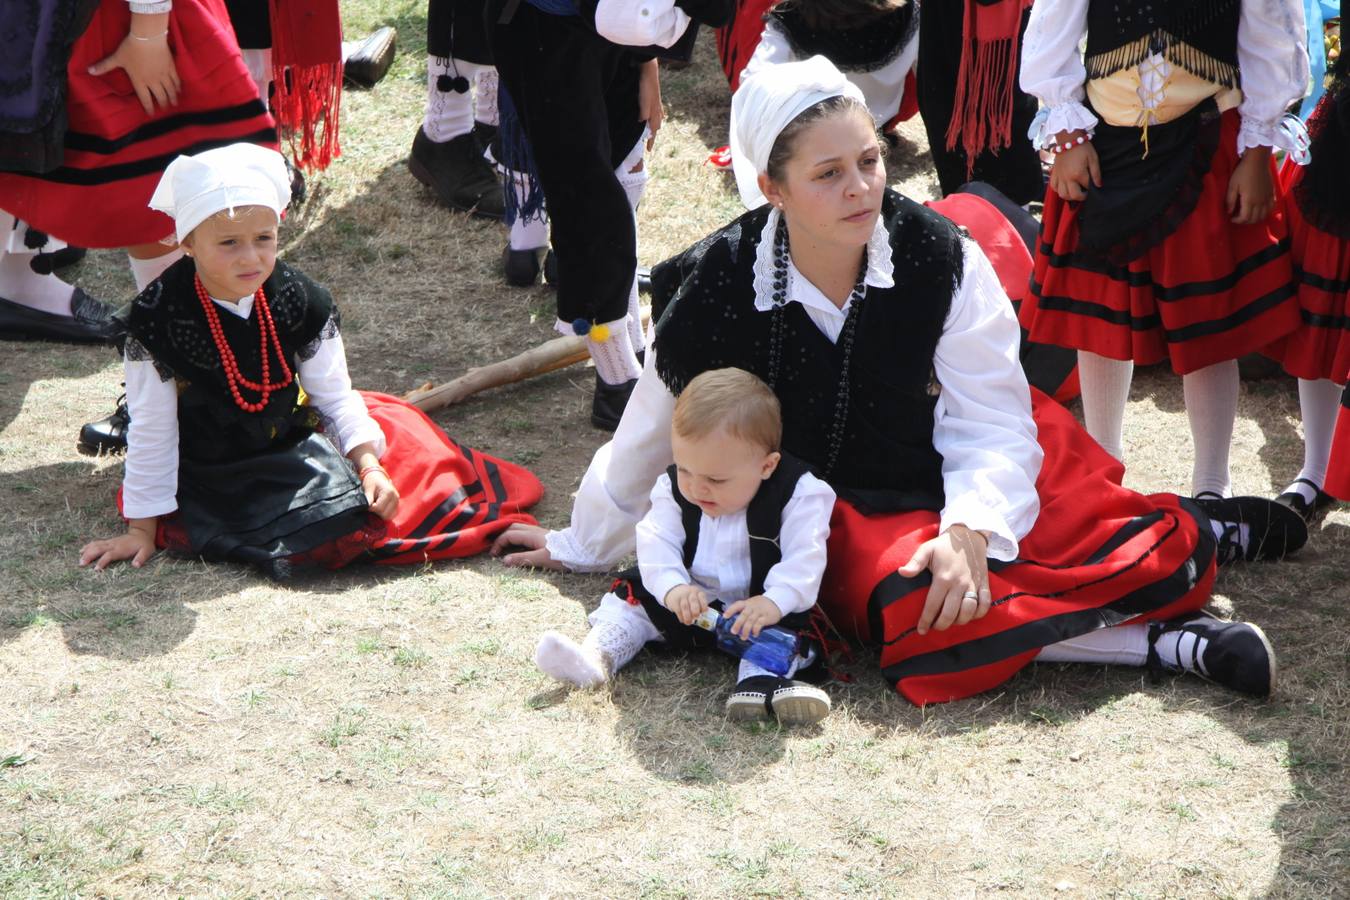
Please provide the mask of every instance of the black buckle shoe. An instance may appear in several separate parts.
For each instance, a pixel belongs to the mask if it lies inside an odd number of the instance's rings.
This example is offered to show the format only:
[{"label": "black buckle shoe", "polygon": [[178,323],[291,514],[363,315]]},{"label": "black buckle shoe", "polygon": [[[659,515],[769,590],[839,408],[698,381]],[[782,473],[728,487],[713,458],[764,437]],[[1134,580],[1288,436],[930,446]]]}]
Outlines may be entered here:
[{"label": "black buckle shoe", "polygon": [[71,315],[65,316],[48,313],[0,298],[0,338],[15,340],[39,340],[76,343],[112,343],[115,331],[111,307],[91,297],[76,286],[71,299]]},{"label": "black buckle shoe", "polygon": [[635,378],[618,385],[611,385],[603,381],[597,373],[595,389],[592,402],[591,423],[597,428],[611,432],[616,430],[628,401],[637,382]]},{"label": "black buckle shoe", "polygon": [[1304,519],[1306,523],[1313,524],[1322,518],[1339,501],[1322,490],[1321,486],[1306,478],[1298,478],[1291,484],[1302,484],[1312,488],[1315,493],[1314,499],[1310,502],[1298,491],[1286,491],[1275,498],[1275,503],[1288,507]]},{"label": "black buckle shoe", "polygon": [[344,80],[352,84],[369,89],[381,80],[388,71],[395,57],[397,33],[393,26],[386,26],[378,29],[360,42],[343,42],[342,48]]},{"label": "black buckle shoe", "polygon": [[[1223,565],[1237,561],[1278,560],[1302,548],[1308,539],[1307,524],[1301,516],[1288,507],[1265,498],[1251,496],[1222,498],[1210,493],[1203,493],[1194,499],[1212,521],[1219,523],[1222,529],[1217,542],[1217,563]],[[1242,528],[1247,525],[1247,536],[1243,537]]]},{"label": "black buckle shoe", "polygon": [[501,220],[505,214],[503,188],[491,164],[484,158],[474,134],[468,133],[441,143],[433,142],[419,126],[408,162],[409,169],[418,180],[432,189],[442,205],[477,216]]},{"label": "black buckle shoe", "polygon": [[82,454],[91,456],[120,453],[127,448],[127,435],[130,419],[125,393],[118,400],[114,411],[108,416],[82,426],[77,443],[77,450]]},{"label": "black buckle shoe", "polygon": [[[1275,651],[1261,628],[1251,623],[1222,621],[1203,611],[1186,618],[1163,622],[1151,622],[1149,628],[1147,665],[1151,672],[1191,672],[1230,689],[1260,697],[1270,696],[1278,672]],[[1175,666],[1163,664],[1156,650],[1157,641],[1167,634],[1189,633],[1195,636],[1190,660],[1182,660]],[[1203,653],[1198,650],[1201,640],[1205,641]]]},{"label": "black buckle shoe", "polygon": [[510,285],[518,287],[531,287],[538,281],[541,270],[541,262],[545,254],[544,248],[517,250],[508,245],[503,251],[503,271],[506,282]]}]

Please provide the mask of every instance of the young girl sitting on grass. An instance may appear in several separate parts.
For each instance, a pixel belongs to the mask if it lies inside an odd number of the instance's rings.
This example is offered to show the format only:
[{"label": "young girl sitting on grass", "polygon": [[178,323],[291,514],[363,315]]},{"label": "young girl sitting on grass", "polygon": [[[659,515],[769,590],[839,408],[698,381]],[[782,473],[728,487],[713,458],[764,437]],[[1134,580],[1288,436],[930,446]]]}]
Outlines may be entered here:
[{"label": "young girl sitting on grass", "polygon": [[[826,541],[836,493],[800,462],[781,454],[782,422],[778,399],[763,381],[742,369],[726,368],[704,372],[689,383],[674,406],[671,443],[675,463],[657,481],[651,493],[652,508],[637,525],[637,570],[623,573],[590,617],[591,630],[581,645],[553,630],[543,634],[535,658],[546,675],[584,687],[601,685],[651,641],[677,648],[711,647],[716,637],[695,621],[712,606],[730,620],[733,635],[750,642],[772,625],[799,632],[806,627],[826,566]],[[802,642],[785,675],[778,675],[742,657],[736,687],[725,705],[729,716],[743,720],[775,717],[784,724],[811,724],[824,718],[831,708],[828,696],[818,688],[791,678],[814,655],[807,642]]]},{"label": "young girl sitting on grass", "polygon": [[171,162],[149,204],[172,218],[185,255],[138,295],[126,316],[125,377],[131,421],[120,505],[129,527],[122,536],[91,542],[83,548],[79,563],[101,569],[121,559],[141,567],[158,548],[206,558],[253,563],[278,578],[297,562],[341,566],[363,555],[386,563],[475,554],[511,522],[534,521],[520,510],[538,501],[543,488],[529,471],[456,445],[421,412],[390,396],[352,391],[335,305],[328,291],[276,257],[279,218],[289,199],[289,181],[281,154],[252,144],[236,144]]}]

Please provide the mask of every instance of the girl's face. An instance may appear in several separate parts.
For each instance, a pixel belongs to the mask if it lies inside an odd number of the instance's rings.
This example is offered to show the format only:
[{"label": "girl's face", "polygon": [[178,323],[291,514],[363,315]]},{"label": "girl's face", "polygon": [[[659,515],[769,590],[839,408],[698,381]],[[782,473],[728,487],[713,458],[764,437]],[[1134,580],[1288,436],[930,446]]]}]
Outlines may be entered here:
[{"label": "girl's face", "polygon": [[877,136],[870,117],[850,109],[823,119],[805,128],[795,138],[792,155],[784,166],[781,179],[776,181],[763,174],[759,176],[761,189],[770,202],[781,207],[795,242],[804,237],[812,243],[853,247],[865,246],[875,227],[887,178]]},{"label": "girl's face", "polygon": [[232,301],[254,294],[272,272],[275,265],[278,221],[274,210],[261,206],[237,208],[233,217],[217,214],[207,218],[184,239],[183,243],[195,260],[197,273],[209,294],[218,299]]}]

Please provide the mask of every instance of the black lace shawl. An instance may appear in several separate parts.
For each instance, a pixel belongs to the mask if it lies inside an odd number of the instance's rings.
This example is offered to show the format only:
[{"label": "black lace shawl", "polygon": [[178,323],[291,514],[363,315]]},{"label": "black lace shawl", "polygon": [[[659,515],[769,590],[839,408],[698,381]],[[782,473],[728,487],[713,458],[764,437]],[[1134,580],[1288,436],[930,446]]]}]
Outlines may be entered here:
[{"label": "black lace shawl", "polygon": [[882,14],[872,21],[851,27],[810,27],[800,9],[800,0],[789,0],[772,9],[765,17],[781,27],[795,56],[803,59],[817,54],[825,56],[844,72],[869,72],[879,70],[895,60],[917,32],[919,17],[915,3],[911,1]]},{"label": "black lace shawl", "polygon": [[1308,124],[1311,140],[1311,157],[1292,193],[1305,219],[1318,229],[1350,241],[1350,63],[1343,52],[1332,68],[1333,81],[1311,116]]}]

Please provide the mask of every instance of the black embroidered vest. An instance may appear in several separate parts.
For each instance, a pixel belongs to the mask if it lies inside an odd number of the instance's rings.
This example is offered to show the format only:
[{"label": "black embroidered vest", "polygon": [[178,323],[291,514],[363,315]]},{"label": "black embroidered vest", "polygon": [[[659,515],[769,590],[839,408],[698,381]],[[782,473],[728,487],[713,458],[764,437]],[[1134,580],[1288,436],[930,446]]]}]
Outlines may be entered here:
[{"label": "black embroidered vest", "polygon": [[841,70],[847,72],[871,72],[882,68],[896,59],[909,43],[917,31],[919,18],[915,13],[915,0],[881,14],[871,21],[851,27],[813,28],[807,24],[801,12],[801,3],[811,0],[794,0],[773,8],[765,17],[781,27],[795,56],[801,59],[823,54]]},{"label": "black embroidered vest", "polygon": [[1085,62],[1089,79],[1103,78],[1139,64],[1152,53],[1159,53],[1171,63],[1204,80],[1230,88],[1240,86],[1237,53],[1237,34],[1241,13],[1241,0],[1090,0],[1087,19],[1088,33]]},{"label": "black embroidered vest", "polygon": [[1316,228],[1343,239],[1350,240],[1350,146],[1350,66],[1343,52],[1332,68],[1334,80],[1309,118],[1310,150],[1311,158],[1293,190],[1294,198],[1306,220]]},{"label": "black embroidered vest", "polygon": [[[694,376],[711,369],[737,366],[771,382],[783,409],[783,446],[846,497],[873,511],[943,508],[942,457],[932,446],[936,393],[932,361],[964,264],[960,233],[949,220],[889,190],[883,199],[882,215],[892,248],[895,287],[866,289],[852,351],[847,410],[838,460],[831,473],[821,474],[827,462],[844,350],[821,333],[799,303],[788,303],[780,313],[756,311],[752,272],[756,250],[770,207],[749,212],[653,271],[656,365],[663,382],[677,395]],[[776,384],[771,377],[770,334],[774,315],[783,315],[783,342]]]},{"label": "black embroidered vest", "polygon": [[[751,566],[749,597],[764,593],[764,582],[770,569],[782,559],[780,539],[783,513],[800,479],[808,470],[805,464],[787,454],[783,454],[775,471],[764,481],[746,509],[746,518]],[[697,549],[702,512],[698,506],[683,496],[679,488],[676,466],[672,465],[666,470],[671,484],[673,498],[681,510],[684,535],[683,560],[686,570],[691,568]]]},{"label": "black embroidered vest", "polygon": [[[207,461],[236,460],[266,449],[282,441],[300,438],[311,430],[316,420],[307,407],[298,407],[299,385],[295,378],[287,387],[272,393],[265,408],[249,414],[235,404],[194,283],[195,265],[187,256],[175,263],[135,298],[127,314],[127,333],[148,352],[162,373],[173,375],[179,386],[178,409],[180,453],[184,459]],[[337,311],[327,290],[279,260],[263,287],[288,366],[295,373],[300,352],[319,337],[331,320],[335,325]],[[257,381],[262,371],[257,312],[244,319],[222,310],[218,316],[226,339],[244,376]],[[280,378],[272,352],[270,380]],[[255,402],[258,393],[243,388],[244,399]],[[136,352],[129,343],[128,354]]]}]

